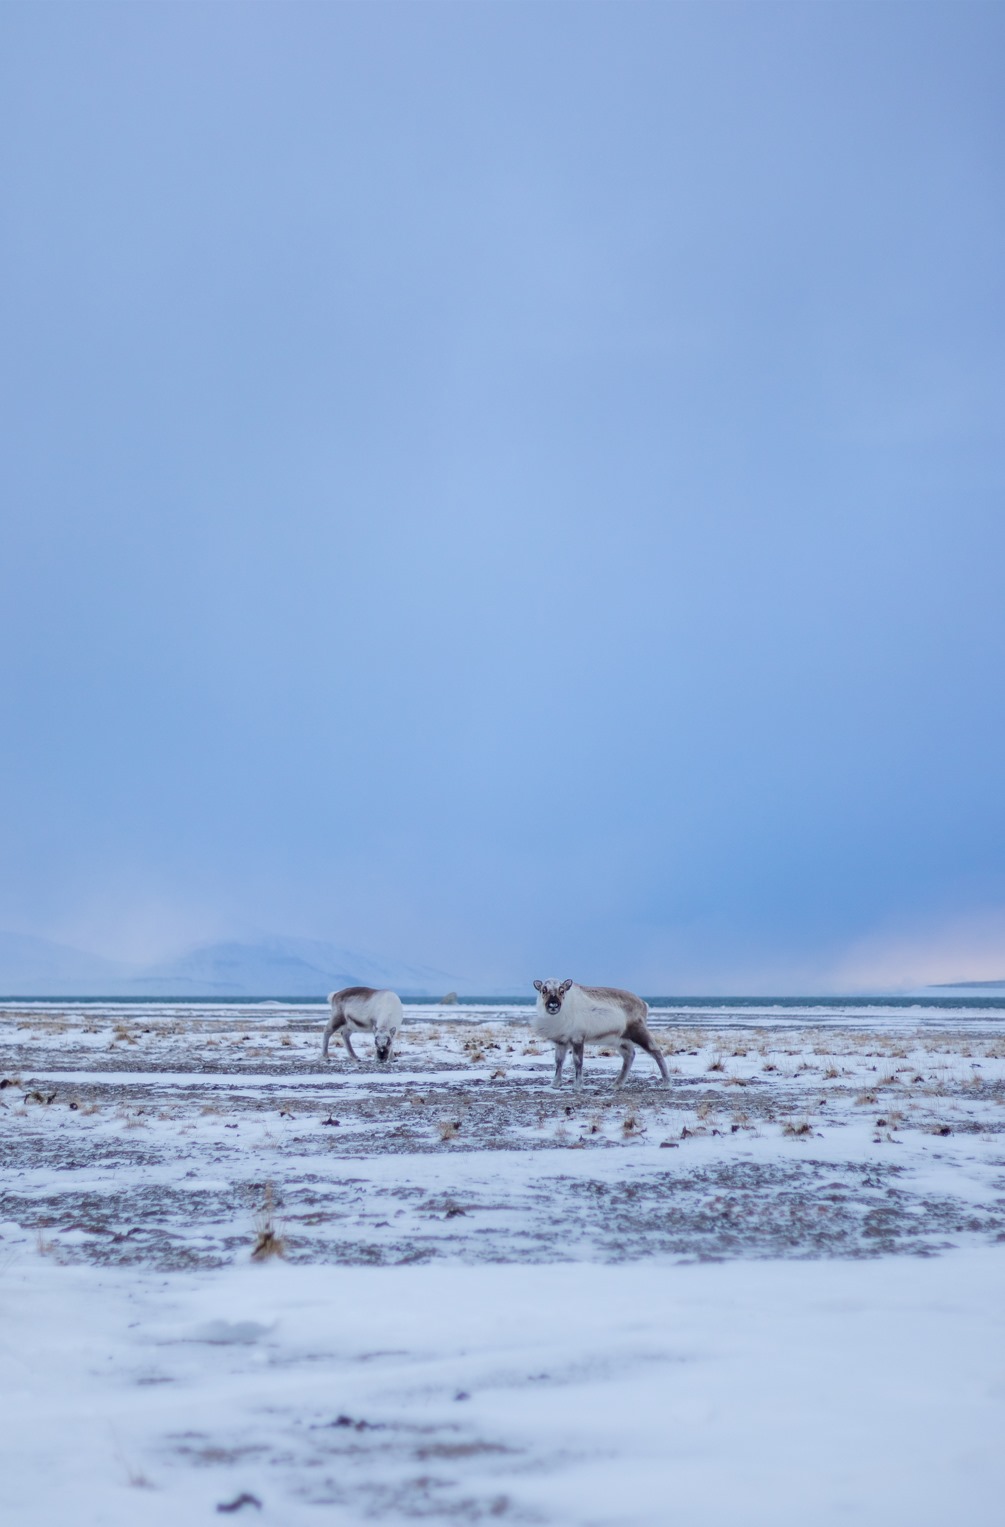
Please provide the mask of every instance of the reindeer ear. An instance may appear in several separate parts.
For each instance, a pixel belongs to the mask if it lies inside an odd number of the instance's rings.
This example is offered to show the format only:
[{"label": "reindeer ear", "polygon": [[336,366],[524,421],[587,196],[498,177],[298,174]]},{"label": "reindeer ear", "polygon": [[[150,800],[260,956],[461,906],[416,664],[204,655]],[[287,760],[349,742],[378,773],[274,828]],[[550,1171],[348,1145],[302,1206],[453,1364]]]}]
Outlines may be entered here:
[{"label": "reindeer ear", "polygon": [[574,983],[571,979],[567,979],[561,984],[560,991],[563,994],[569,990]]},{"label": "reindeer ear", "polygon": [[539,992],[543,992],[543,982],[540,980],[534,980],[533,985],[535,989]]}]

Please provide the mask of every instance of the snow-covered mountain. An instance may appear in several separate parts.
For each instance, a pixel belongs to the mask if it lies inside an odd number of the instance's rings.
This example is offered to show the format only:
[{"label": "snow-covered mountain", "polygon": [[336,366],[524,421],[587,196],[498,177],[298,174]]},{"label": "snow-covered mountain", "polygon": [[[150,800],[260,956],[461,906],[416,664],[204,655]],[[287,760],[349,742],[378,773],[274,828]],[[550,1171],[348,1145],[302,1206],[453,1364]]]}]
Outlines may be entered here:
[{"label": "snow-covered mountain", "polygon": [[392,987],[406,995],[441,996],[456,980],[447,973],[346,950],[323,941],[273,937],[253,942],[226,941],[199,946],[178,959],[154,967],[133,978],[132,989],[138,993],[182,995],[189,993],[202,996],[322,996],[342,986],[360,984]]},{"label": "snow-covered mountain", "polygon": [[46,995],[58,996],[91,993],[112,994],[131,973],[128,966],[52,941],[27,935],[0,932],[0,993],[13,996]]},{"label": "snow-covered mountain", "polygon": [[221,941],[198,946],[176,958],[141,968],[109,960],[40,938],[0,933],[0,996],[21,997],[97,996],[120,997],[284,997],[323,998],[331,989],[354,984],[387,986],[411,996],[440,996],[453,987],[468,984],[449,973],[348,950],[323,941],[269,936],[253,941]]}]

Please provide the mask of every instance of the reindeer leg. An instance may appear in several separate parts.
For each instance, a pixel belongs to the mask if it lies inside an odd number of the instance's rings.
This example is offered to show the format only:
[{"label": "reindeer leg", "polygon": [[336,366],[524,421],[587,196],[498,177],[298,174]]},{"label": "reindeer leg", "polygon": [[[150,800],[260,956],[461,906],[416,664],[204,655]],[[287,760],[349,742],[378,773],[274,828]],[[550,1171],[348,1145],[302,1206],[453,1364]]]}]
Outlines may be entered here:
[{"label": "reindeer leg", "polygon": [[662,1053],[644,1022],[638,1021],[627,1024],[625,1033],[626,1037],[649,1054],[655,1060],[663,1081],[669,1083],[670,1079],[668,1070]]},{"label": "reindeer leg", "polygon": [[655,1061],[660,1073],[663,1082],[669,1084],[670,1080],[669,1072],[662,1052],[653,1040],[650,1045],[645,1047]]},{"label": "reindeer leg", "polygon": [[585,1040],[578,1040],[572,1042],[572,1047],[574,1066],[574,1086],[576,1091],[581,1091],[583,1083],[582,1078]]},{"label": "reindeer leg", "polygon": [[567,1042],[559,1041],[554,1041],[555,1055],[555,1071],[552,1085],[557,1088],[561,1087],[562,1070],[569,1046]]},{"label": "reindeer leg", "polygon": [[329,1056],[329,1043],[332,1036],[336,1029],[345,1023],[344,1017],[333,1013],[328,1023],[324,1032],[322,1048],[322,1059],[328,1060]]},{"label": "reindeer leg", "polygon": [[631,1069],[635,1055],[635,1047],[633,1042],[624,1037],[619,1043],[618,1047],[623,1059],[623,1066],[615,1084],[616,1089],[623,1085]]},{"label": "reindeer leg", "polygon": [[342,1029],[342,1037],[344,1045],[349,1055],[353,1060],[358,1062],[359,1058],[352,1046],[348,1021]]}]

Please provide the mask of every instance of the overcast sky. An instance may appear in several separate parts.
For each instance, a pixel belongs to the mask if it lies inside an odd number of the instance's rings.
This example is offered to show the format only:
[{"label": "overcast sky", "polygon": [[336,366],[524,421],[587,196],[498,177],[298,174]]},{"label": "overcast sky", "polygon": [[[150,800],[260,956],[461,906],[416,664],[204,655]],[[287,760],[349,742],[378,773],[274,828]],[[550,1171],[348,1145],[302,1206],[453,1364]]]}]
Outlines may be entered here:
[{"label": "overcast sky", "polygon": [[317,936],[454,971],[470,988],[557,974],[668,991],[790,991],[1005,975],[1005,444],[1004,439],[1005,11],[999,4],[6,4],[0,9],[2,538],[0,565],[0,926],[139,959],[204,938],[263,931]]}]

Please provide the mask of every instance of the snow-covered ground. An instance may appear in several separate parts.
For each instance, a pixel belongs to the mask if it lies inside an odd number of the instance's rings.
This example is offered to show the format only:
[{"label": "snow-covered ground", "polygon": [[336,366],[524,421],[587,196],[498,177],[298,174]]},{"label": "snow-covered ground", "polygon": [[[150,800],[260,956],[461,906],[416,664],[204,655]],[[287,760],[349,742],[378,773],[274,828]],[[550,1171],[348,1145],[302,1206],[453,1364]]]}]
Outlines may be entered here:
[{"label": "snow-covered ground", "polygon": [[[531,1037],[521,1008],[413,1009],[397,1062],[379,1070],[361,1038],[362,1065],[318,1063],[321,1008],[34,1005],[0,1011],[0,1309],[3,1502],[15,1523],[135,1524],[219,1519],[218,1513],[277,1523],[432,1520],[600,1524],[728,1523],[998,1524],[1005,1492],[1005,1030],[994,1012],[656,1012],[653,1023],[673,1069],[669,1090],[643,1055],[622,1095],[611,1090],[619,1059],[590,1054],[584,1095],[550,1089],[551,1056]],[[279,1240],[286,1256],[252,1262],[252,1248]]]}]

